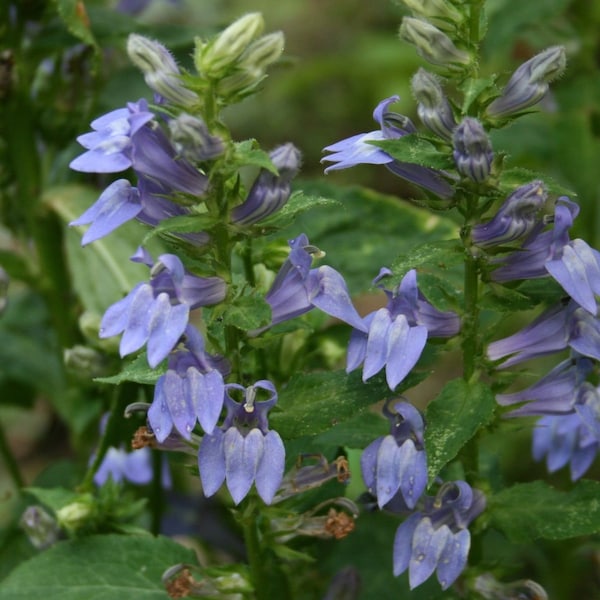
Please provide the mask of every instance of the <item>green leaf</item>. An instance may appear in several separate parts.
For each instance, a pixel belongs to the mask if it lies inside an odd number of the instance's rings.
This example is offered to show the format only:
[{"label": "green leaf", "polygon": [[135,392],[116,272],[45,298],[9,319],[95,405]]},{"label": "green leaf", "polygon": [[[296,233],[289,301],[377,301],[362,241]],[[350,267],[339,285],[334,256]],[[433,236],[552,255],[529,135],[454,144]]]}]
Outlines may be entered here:
[{"label": "green leaf", "polygon": [[474,101],[485,91],[493,88],[496,77],[492,77],[479,79],[467,79],[466,84],[462,87],[464,95],[461,114],[468,114],[469,109]]},{"label": "green leaf", "polygon": [[369,141],[367,142],[382,149],[388,154],[400,162],[411,163],[426,167],[437,169],[446,169],[455,166],[450,153],[442,153],[436,150],[435,146],[424,138],[419,137],[415,134],[410,134],[400,138],[384,140]]},{"label": "green leaf", "polygon": [[367,383],[362,383],[360,371],[347,374],[343,371],[310,373],[294,376],[285,388],[280,391],[278,405],[279,411],[270,413],[270,422],[273,428],[277,430],[284,439],[295,439],[303,436],[314,435],[328,431],[337,424],[362,414],[374,403],[398,395],[405,389],[412,387],[418,383],[419,375],[412,372],[394,392],[390,391],[382,376],[375,377]]},{"label": "green leaf", "polygon": [[73,502],[80,497],[80,494],[68,489],[60,487],[45,488],[39,487],[28,487],[25,491],[36,498],[41,503],[53,511],[56,512],[65,506]]},{"label": "green leaf", "polygon": [[146,353],[142,353],[124,367],[121,372],[112,376],[95,378],[94,382],[113,384],[120,384],[127,381],[143,384],[154,385],[159,377],[166,371],[166,361],[154,369],[148,366]]},{"label": "green leaf", "polygon": [[228,305],[223,315],[223,320],[226,325],[231,325],[241,330],[246,331],[257,329],[270,323],[271,317],[271,307],[262,297],[254,296],[240,296],[234,299],[232,303]]},{"label": "green leaf", "polygon": [[164,537],[109,535],[98,535],[75,540],[61,542],[21,564],[12,571],[0,586],[0,600],[29,600],[36,598],[47,600],[110,600],[119,598],[141,600],[164,600],[168,597],[161,581],[161,576],[170,566],[180,563],[195,563],[194,552]]},{"label": "green leaf", "polygon": [[496,404],[493,394],[488,386],[480,382],[470,384],[461,379],[456,379],[446,384],[439,395],[428,405],[425,416],[427,426],[425,432],[425,442],[428,459],[428,467],[430,483],[445,465],[455,458],[461,449],[477,432],[482,427],[489,423],[492,419]]},{"label": "green leaf", "polygon": [[324,206],[341,206],[339,201],[327,198],[305,194],[301,191],[296,191],[290,197],[287,203],[277,212],[268,218],[263,220],[258,223],[258,227],[269,227],[280,228],[285,227],[294,222],[298,215],[313,208]]},{"label": "green leaf", "polygon": [[54,0],[59,15],[70,33],[84,43],[93,47],[98,54],[99,48],[96,40],[90,28],[90,21],[86,11],[84,2],[76,0]]},{"label": "green leaf", "polygon": [[147,232],[142,241],[143,246],[151,239],[159,234],[172,233],[196,233],[205,231],[215,225],[216,221],[215,217],[207,213],[200,214],[181,215],[166,219],[162,221]]},{"label": "green leaf", "polygon": [[581,480],[568,492],[560,491],[541,481],[517,484],[488,498],[488,513],[491,520],[491,525],[501,530],[514,542],[522,542],[541,538],[557,540],[592,534],[600,531],[600,481]]},{"label": "green leaf", "polygon": [[234,159],[239,166],[257,166],[267,170],[275,175],[279,175],[276,168],[273,164],[268,153],[260,149],[256,140],[250,139],[236,144]]},{"label": "green leaf", "polygon": [[551,194],[559,195],[566,195],[573,198],[577,196],[575,192],[551,179],[547,174],[519,167],[518,167],[503,170],[501,178],[501,185],[508,193],[513,191],[518,187],[535,180],[542,180]]}]

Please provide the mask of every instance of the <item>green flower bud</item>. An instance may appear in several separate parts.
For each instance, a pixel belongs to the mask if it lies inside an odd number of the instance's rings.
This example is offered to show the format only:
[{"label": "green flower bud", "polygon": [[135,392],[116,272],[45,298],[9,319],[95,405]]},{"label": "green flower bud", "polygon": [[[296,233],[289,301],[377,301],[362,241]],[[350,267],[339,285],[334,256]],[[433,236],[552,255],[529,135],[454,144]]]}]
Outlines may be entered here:
[{"label": "green flower bud", "polygon": [[217,36],[215,40],[207,44],[197,42],[194,59],[198,72],[213,77],[218,77],[235,64],[249,46],[262,32],[264,28],[264,19],[260,13],[256,12],[247,14],[238,19]]},{"label": "green flower bud", "polygon": [[60,526],[71,532],[77,531],[87,524],[93,515],[94,510],[92,497],[88,494],[79,497],[82,499],[73,502],[56,511],[57,520]]},{"label": "green flower bud", "polygon": [[283,33],[279,31],[262,36],[251,44],[241,58],[239,64],[243,68],[265,69],[270,65],[279,59],[284,50],[285,40]]},{"label": "green flower bud", "polygon": [[233,99],[241,98],[252,92],[255,88],[266,76],[262,69],[248,68],[247,69],[239,70],[228,76],[220,80],[217,85],[217,92],[221,97]]},{"label": "green flower bud", "polygon": [[430,63],[445,67],[451,70],[461,70],[473,60],[468,52],[458,49],[447,35],[426,21],[410,17],[404,17],[399,32],[401,38],[415,46],[417,53]]},{"label": "green flower bud", "polygon": [[403,4],[407,6],[416,16],[435,21],[436,25],[443,29],[449,26],[453,28],[454,24],[462,23],[465,19],[465,15],[449,2],[446,0],[402,0]]},{"label": "green flower bud", "polygon": [[127,43],[127,51],[131,61],[142,71],[146,84],[154,91],[167,100],[181,106],[190,106],[198,103],[198,96],[184,86],[181,80],[179,68],[169,51],[160,43],[137,34],[130,34]]}]

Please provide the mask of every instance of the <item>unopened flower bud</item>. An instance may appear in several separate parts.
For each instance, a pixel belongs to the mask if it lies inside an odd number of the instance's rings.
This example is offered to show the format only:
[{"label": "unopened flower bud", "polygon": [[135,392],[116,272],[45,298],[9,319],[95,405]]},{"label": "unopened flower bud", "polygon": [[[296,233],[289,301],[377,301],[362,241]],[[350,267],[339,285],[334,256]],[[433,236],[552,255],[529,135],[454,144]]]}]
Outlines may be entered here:
[{"label": "unopened flower bud", "polygon": [[286,203],[289,198],[291,190],[290,184],[292,179],[298,172],[301,162],[301,154],[293,144],[288,143],[277,148],[270,153],[271,160],[278,172],[277,176],[263,168],[254,183],[245,201],[231,211],[231,222],[237,225],[251,225],[269,216],[279,210]]},{"label": "unopened flower bud", "polygon": [[239,62],[239,66],[243,68],[251,68],[263,70],[279,59],[284,50],[285,40],[283,33],[280,30],[261,37],[250,44],[242,56]]},{"label": "unopened flower bud", "polygon": [[45,549],[52,545],[58,540],[59,534],[59,528],[55,520],[43,507],[36,505],[32,505],[27,508],[21,517],[19,523],[21,527],[34,547],[40,550]]},{"label": "unopened flower bud", "polygon": [[521,186],[508,197],[491,221],[473,226],[472,237],[475,244],[482,247],[488,247],[508,243],[528,235],[536,224],[536,216],[546,201],[548,196],[546,188],[542,181],[537,180]]},{"label": "unopened flower bud", "polygon": [[458,49],[449,37],[437,28],[424,20],[410,17],[404,17],[399,32],[401,38],[415,46],[417,53],[430,63],[448,68],[452,70],[462,70],[464,66],[469,65],[472,59],[468,52]]},{"label": "unopened flower bud", "polygon": [[176,104],[184,106],[189,106],[198,103],[198,96],[184,86],[181,80],[179,68],[171,54],[163,45],[158,42],[137,34],[130,34],[127,43],[127,51],[131,61],[142,71],[146,84],[155,92],[167,100]]},{"label": "unopened flower bud", "polygon": [[466,117],[453,132],[453,144],[454,148],[453,155],[457,169],[462,175],[480,183],[486,180],[490,173],[493,156],[492,147],[488,135],[479,121],[471,117]]},{"label": "unopened flower bud", "polygon": [[93,378],[101,376],[105,371],[106,363],[102,354],[92,348],[81,345],[78,345],[64,350],[64,361],[67,371],[77,377],[88,381]]},{"label": "unopened flower bud", "polygon": [[456,7],[446,0],[402,0],[403,4],[407,6],[416,16],[435,21],[436,25],[441,28],[453,28],[455,24],[463,23],[465,15],[459,11]]},{"label": "unopened flower bud", "polygon": [[73,502],[56,511],[57,522],[68,531],[75,531],[83,527],[91,518],[93,514],[92,496],[88,494],[80,497],[82,498]]},{"label": "unopened flower bud", "polygon": [[484,573],[475,579],[473,589],[486,600],[548,600],[548,596],[543,587],[533,580],[520,580],[504,584],[496,580],[492,574],[488,573]]},{"label": "unopened flower bud", "polygon": [[487,108],[486,113],[489,117],[498,118],[507,117],[534,105],[544,98],[548,91],[550,82],[558,77],[564,72],[566,65],[566,56],[564,46],[553,46],[536,55],[521,65],[513,74],[499,97],[494,100]]},{"label": "unopened flower bud", "polygon": [[250,68],[236,70],[233,74],[223,78],[217,82],[217,91],[218,95],[224,98],[240,98],[249,94],[266,76],[262,69]]},{"label": "unopened flower bud", "polygon": [[419,117],[425,126],[440,137],[449,141],[452,137],[452,132],[456,126],[456,122],[454,116],[450,103],[445,95],[441,86],[436,77],[425,70],[420,68],[414,76],[411,82],[412,91],[418,103],[417,110]]},{"label": "unopened flower bud", "polygon": [[234,65],[251,44],[262,32],[264,28],[264,19],[260,13],[256,12],[247,14],[237,20],[228,27],[213,41],[207,44],[197,44],[194,58],[197,69],[199,73],[217,77],[230,67]]},{"label": "unopened flower bud", "polygon": [[225,151],[225,146],[223,140],[217,136],[211,135],[206,125],[202,119],[190,115],[186,113],[182,113],[177,117],[169,121],[169,127],[173,144],[179,155],[192,162],[197,161],[211,160],[221,155]]}]

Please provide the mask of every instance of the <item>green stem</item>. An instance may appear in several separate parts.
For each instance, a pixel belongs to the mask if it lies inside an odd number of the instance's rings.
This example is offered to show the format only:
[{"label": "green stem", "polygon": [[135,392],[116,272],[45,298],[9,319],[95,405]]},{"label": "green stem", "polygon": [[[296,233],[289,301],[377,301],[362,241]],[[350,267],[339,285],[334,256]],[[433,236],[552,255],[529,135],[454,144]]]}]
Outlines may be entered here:
[{"label": "green stem", "polygon": [[10,448],[3,428],[0,423],[0,454],[2,455],[10,476],[17,490],[20,490],[26,485],[20,471],[18,464]]},{"label": "green stem", "polygon": [[266,574],[263,567],[264,563],[262,555],[257,522],[256,505],[254,501],[250,499],[250,503],[243,517],[243,531],[248,561],[250,567],[252,580],[255,591],[255,598],[258,600],[268,600],[268,587],[265,582]]},{"label": "green stem", "polygon": [[463,353],[463,376],[466,381],[470,381],[476,370],[478,351],[478,328],[479,310],[478,303],[479,281],[479,269],[477,259],[472,255],[470,247],[465,247],[465,254],[464,285],[464,308],[463,331],[463,341],[462,345]]},{"label": "green stem", "polygon": [[469,41],[475,48],[478,47],[480,39],[480,31],[481,11],[483,4],[483,0],[472,0],[471,5],[469,23]]}]

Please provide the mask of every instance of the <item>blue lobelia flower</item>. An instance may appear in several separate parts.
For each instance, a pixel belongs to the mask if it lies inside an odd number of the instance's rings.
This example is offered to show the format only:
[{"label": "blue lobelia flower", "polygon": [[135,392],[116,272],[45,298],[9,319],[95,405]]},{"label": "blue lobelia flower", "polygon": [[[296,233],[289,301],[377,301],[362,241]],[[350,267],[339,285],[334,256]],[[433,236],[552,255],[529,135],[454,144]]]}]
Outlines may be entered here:
[{"label": "blue lobelia flower", "polygon": [[289,256],[282,266],[265,298],[272,311],[272,325],[297,317],[316,307],[329,315],[337,318],[361,330],[366,331],[365,325],[353,305],[344,279],[336,270],[326,265],[311,269],[312,254],[318,254],[318,249],[310,245],[306,235],[302,234],[288,242],[291,249]]},{"label": "blue lobelia flower", "polygon": [[530,234],[538,222],[537,215],[546,202],[548,194],[544,183],[537,180],[530,183],[520,186],[507,198],[491,220],[475,225],[472,229],[472,238],[474,243],[481,247],[490,247],[513,242]]},{"label": "blue lobelia flower", "polygon": [[367,133],[356,135],[326,147],[324,151],[333,152],[328,156],[323,158],[321,162],[326,161],[336,163],[324,169],[326,173],[333,170],[347,168],[362,164],[382,164],[395,174],[408,181],[426,189],[443,198],[450,198],[453,194],[453,187],[443,179],[442,172],[412,163],[399,162],[384,151],[368,142],[399,138],[417,132],[414,124],[406,117],[388,110],[388,106],[399,100],[399,96],[392,96],[380,102],[373,113],[374,120],[379,123],[381,129]]},{"label": "blue lobelia flower", "polygon": [[105,338],[123,333],[120,344],[120,355],[124,356],[140,349],[143,345],[147,343],[148,364],[154,368],[171,352],[186,329],[190,310],[202,306],[216,304],[225,299],[227,287],[224,281],[217,277],[198,277],[187,272],[177,256],[170,254],[161,255],[155,264],[144,249],[140,248],[130,260],[143,263],[152,269],[150,282],[137,284],[126,297],[109,307],[101,321],[99,336]]},{"label": "blue lobelia flower", "polygon": [[276,175],[266,169],[262,169],[252,186],[244,202],[231,210],[231,223],[240,226],[246,226],[254,224],[262,220],[281,209],[289,198],[291,191],[290,182],[300,169],[301,156],[299,151],[293,144],[287,143],[274,149],[270,154],[271,161],[279,173]]},{"label": "blue lobelia flower", "polygon": [[223,377],[229,373],[229,364],[224,358],[206,354],[204,340],[198,331],[189,324],[185,330],[181,346],[169,355],[167,372],[157,380],[154,393],[154,398],[147,415],[151,429],[159,443],[163,443],[175,428],[183,437],[189,440],[197,421],[206,433],[212,433],[220,416],[223,405],[225,390]]},{"label": "blue lobelia flower", "polygon": [[[371,313],[363,319],[363,327],[354,329],[351,335],[348,351],[346,372],[350,372],[364,362],[362,380],[366,381],[385,367],[388,386],[393,390],[407,375],[417,362],[421,355],[428,337],[452,337],[460,331],[460,318],[453,312],[443,312],[435,309],[418,289],[415,269],[406,274],[395,291],[384,289],[388,299],[387,306]],[[391,274],[389,269],[383,268],[373,283],[377,284],[380,279]]]},{"label": "blue lobelia flower", "polygon": [[574,352],[572,357],[560,363],[533,385],[516,393],[496,395],[496,401],[503,406],[510,406],[520,403],[526,403],[519,407],[506,414],[505,417],[538,416],[560,414],[564,414],[572,412],[580,394],[584,382],[593,369],[593,361]]},{"label": "blue lobelia flower", "polygon": [[510,357],[496,368],[505,368],[535,358],[548,355],[565,349],[569,347],[584,356],[600,360],[600,323],[594,316],[571,300],[566,304],[562,303],[547,310],[522,330],[508,337],[489,344],[487,354],[489,359],[494,360]]},{"label": "blue lobelia flower", "polygon": [[470,543],[470,534],[467,527],[485,509],[485,497],[479,490],[473,490],[465,481],[456,481],[443,484],[435,497],[426,496],[423,508],[408,517],[398,528],[395,536],[393,557],[394,575],[397,576],[409,569],[409,585],[412,590],[425,581],[435,572],[442,589],[447,589],[457,578],[466,566]]},{"label": "blue lobelia flower", "polygon": [[595,458],[600,447],[600,441],[578,411],[564,415],[550,415],[540,418],[537,422],[533,432],[532,453],[535,460],[540,461],[545,458],[548,471],[552,473],[569,464],[572,481],[576,481],[588,470]]},{"label": "blue lobelia flower", "polygon": [[423,439],[424,421],[419,411],[407,402],[396,402],[390,411],[390,401],[387,401],[383,409],[384,414],[390,421],[390,434],[379,438],[366,447],[361,456],[361,469],[364,481],[369,492],[377,498],[378,507],[382,508],[399,492],[407,507],[412,510],[427,486],[427,462]]},{"label": "blue lobelia flower", "polygon": [[[225,406],[227,413],[223,425],[203,437],[198,454],[199,471],[204,493],[208,497],[216,493],[225,481],[236,506],[248,493],[254,482],[259,496],[269,505],[282,481],[285,463],[285,448],[279,435],[268,427],[267,413],[277,403],[277,394],[272,382],[262,380],[247,388],[237,384],[225,384]],[[245,397],[240,404],[230,397],[230,390],[240,390]],[[256,402],[257,390],[264,390],[270,395],[266,401]]]},{"label": "blue lobelia flower", "polygon": [[463,176],[480,183],[486,180],[489,176],[493,159],[493,150],[488,136],[482,125],[477,119],[470,117],[465,117],[461,123],[455,128],[452,135],[453,149],[453,155],[457,169]]}]

